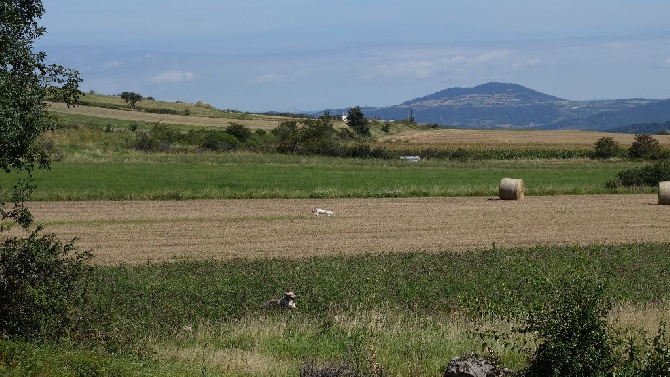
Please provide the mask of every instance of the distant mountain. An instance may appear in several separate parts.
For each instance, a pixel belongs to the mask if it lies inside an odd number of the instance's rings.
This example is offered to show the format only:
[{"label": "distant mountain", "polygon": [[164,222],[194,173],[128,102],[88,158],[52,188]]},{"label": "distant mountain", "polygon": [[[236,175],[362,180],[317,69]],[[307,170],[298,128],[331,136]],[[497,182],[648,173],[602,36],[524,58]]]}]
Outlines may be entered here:
[{"label": "distant mountain", "polygon": [[633,124],[626,126],[615,128],[610,129],[607,131],[617,133],[640,134],[659,134],[661,133],[670,134],[670,121],[663,123],[653,123],[637,124]]},{"label": "distant mountain", "polygon": [[[491,82],[470,88],[450,88],[428,95],[403,102],[402,104],[388,107],[366,107],[361,109],[366,117],[384,120],[396,120],[407,119],[411,114],[418,123],[436,124],[445,127],[474,128],[568,129],[576,129],[606,131],[634,124],[661,123],[670,121],[670,100],[646,99],[628,99],[577,101],[572,101],[541,93],[517,84]],[[331,114],[347,113],[348,109],[329,109]]]},{"label": "distant mountain", "polygon": [[670,100],[639,100],[618,100],[619,102],[626,101],[629,106],[625,108],[613,106],[609,101],[593,101],[585,102],[585,106],[595,106],[599,107],[599,112],[595,114],[582,118],[555,122],[554,124],[543,127],[550,129],[575,129],[586,130],[611,131],[617,129],[625,129],[630,126],[636,124],[663,123],[670,121]]},{"label": "distant mountain", "polygon": [[566,101],[559,98],[541,93],[527,88],[517,84],[506,84],[494,82],[480,85],[473,88],[449,88],[429,95],[405,102],[401,105],[408,106],[428,106],[432,103],[444,103],[442,104],[474,101],[483,105],[503,104],[518,105],[520,101],[526,101],[526,103],[552,103],[558,101]]}]

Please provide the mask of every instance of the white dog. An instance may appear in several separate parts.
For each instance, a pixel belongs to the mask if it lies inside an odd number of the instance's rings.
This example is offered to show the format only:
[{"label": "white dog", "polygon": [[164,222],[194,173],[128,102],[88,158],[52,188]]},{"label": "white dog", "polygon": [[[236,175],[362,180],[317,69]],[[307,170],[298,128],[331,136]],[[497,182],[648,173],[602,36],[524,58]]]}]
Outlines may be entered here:
[{"label": "white dog", "polygon": [[319,208],[314,208],[311,213],[317,216],[322,215],[320,214],[327,215],[328,217],[336,215],[334,211],[332,211]]},{"label": "white dog", "polygon": [[295,303],[297,296],[291,291],[287,291],[289,292],[285,292],[283,298],[279,299],[273,299],[265,303],[265,307],[271,308],[294,309],[298,309]]}]

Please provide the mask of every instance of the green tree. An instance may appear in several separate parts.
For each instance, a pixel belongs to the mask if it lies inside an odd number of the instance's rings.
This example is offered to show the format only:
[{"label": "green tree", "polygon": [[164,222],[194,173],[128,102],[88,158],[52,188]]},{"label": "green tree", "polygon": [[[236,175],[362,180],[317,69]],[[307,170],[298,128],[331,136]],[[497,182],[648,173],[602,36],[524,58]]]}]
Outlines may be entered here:
[{"label": "green tree", "polygon": [[278,153],[293,153],[297,152],[299,143],[299,133],[300,133],[297,120],[289,120],[282,122],[279,126],[272,130],[272,133],[278,138],[277,148]]},{"label": "green tree", "polygon": [[277,151],[281,153],[291,153],[332,155],[338,149],[338,142],[331,118],[327,116],[323,116],[317,119],[312,119],[306,118],[299,120],[291,120],[282,122],[278,127],[273,130],[273,133],[278,139]]},{"label": "green tree", "polygon": [[369,136],[370,132],[368,121],[365,117],[359,106],[349,109],[346,122],[348,126],[352,128],[357,134]]},{"label": "green tree", "polygon": [[331,118],[327,116],[322,116],[317,119],[304,119],[302,122],[303,126],[300,138],[301,146],[304,153],[309,153],[325,155],[330,155],[334,154],[338,147],[338,142]]},{"label": "green tree", "polygon": [[629,153],[631,157],[636,158],[655,159],[660,157],[662,150],[662,148],[658,140],[654,138],[650,135],[644,134],[635,135],[634,141],[629,149]]},{"label": "green tree", "polygon": [[127,104],[133,109],[137,108],[136,107],[136,103],[142,100],[143,96],[137,93],[133,92],[123,92],[120,96],[125,102]]},{"label": "green tree", "polygon": [[603,137],[596,142],[594,146],[594,157],[600,159],[606,159],[618,156],[622,154],[624,150],[620,144],[615,140],[611,137]]},{"label": "green tree", "polygon": [[[16,178],[16,184],[11,188],[0,187],[1,198],[13,197],[14,206],[10,208],[4,203],[0,203],[0,222],[10,220],[28,229],[32,223],[32,216],[24,204],[29,197],[32,186],[30,177],[35,169],[49,166],[48,156],[39,146],[37,140],[42,133],[55,127],[56,118],[47,112],[47,100],[64,102],[69,105],[76,105],[81,94],[79,90],[80,77],[78,72],[53,64],[46,64],[46,54],[42,52],[33,52],[34,42],[47,31],[37,23],[44,13],[44,8],[40,0],[4,1],[0,7],[0,108],[0,167],[6,174],[20,173],[28,179]],[[5,238],[0,247],[0,332],[5,336],[16,336],[25,338],[48,337],[61,334],[68,330],[83,295],[80,282],[87,269],[86,264],[90,254],[73,252],[72,244],[62,244],[51,235],[41,235],[39,227],[27,238]]]},{"label": "green tree", "polygon": [[[32,52],[35,41],[45,33],[45,29],[37,25],[37,20],[44,14],[44,8],[40,1],[14,1],[4,3],[0,9],[0,79],[0,146],[0,168],[7,173],[14,171],[25,171],[29,175],[36,167],[49,167],[48,156],[39,146],[37,140],[42,133],[54,128],[55,118],[47,112],[47,99],[62,101],[69,105],[75,105],[81,94],[78,87],[81,80],[78,72],[58,65],[45,63],[46,56],[44,52]],[[17,221],[24,227],[28,227],[32,219],[22,203],[30,191],[31,186],[25,182],[21,181],[13,188],[15,207],[9,210],[4,204],[0,205],[1,220],[11,219]]]}]

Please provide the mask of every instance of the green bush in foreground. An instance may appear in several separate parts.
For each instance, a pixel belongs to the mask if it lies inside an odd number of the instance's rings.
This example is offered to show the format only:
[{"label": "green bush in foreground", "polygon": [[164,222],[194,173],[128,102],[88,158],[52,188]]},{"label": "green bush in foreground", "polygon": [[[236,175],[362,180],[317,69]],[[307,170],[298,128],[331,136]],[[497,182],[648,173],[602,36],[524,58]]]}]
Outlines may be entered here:
[{"label": "green bush in foreground", "polygon": [[86,280],[91,270],[87,263],[90,258],[90,253],[76,251],[72,243],[63,244],[51,234],[41,235],[38,229],[26,238],[8,238],[0,246],[0,333],[5,336],[27,339],[44,339],[57,338],[66,334],[75,327],[75,321],[81,319],[83,299],[86,291]]},{"label": "green bush in foreground", "polygon": [[531,309],[521,332],[533,334],[541,340],[536,351],[531,355],[529,366],[523,371],[523,375],[540,377],[551,376],[609,376],[616,362],[611,334],[608,332],[607,315],[611,307],[611,303],[605,288],[600,282],[578,277],[568,277],[568,280],[556,285],[552,284],[547,285],[549,298],[540,305]]}]

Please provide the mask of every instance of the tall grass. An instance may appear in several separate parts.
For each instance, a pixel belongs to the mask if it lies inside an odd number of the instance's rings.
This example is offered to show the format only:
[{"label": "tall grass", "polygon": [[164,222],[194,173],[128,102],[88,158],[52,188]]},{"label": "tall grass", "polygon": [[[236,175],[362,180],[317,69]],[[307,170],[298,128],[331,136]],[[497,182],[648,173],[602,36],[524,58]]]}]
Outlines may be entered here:
[{"label": "tall grass", "polygon": [[[462,254],[449,252],[340,256],[289,260],[176,261],[169,263],[96,267],[88,314],[79,333],[68,342],[45,345],[0,342],[0,352],[6,352],[8,360],[19,360],[15,375],[78,375],[62,373],[63,368],[93,368],[98,375],[192,375],[259,376],[295,376],[304,360],[330,364],[352,359],[367,360],[374,351],[377,361],[393,376],[436,376],[452,357],[470,351],[478,351],[486,329],[508,332],[515,321],[522,320],[528,307],[548,299],[544,291],[536,289],[538,282],[560,283],[571,277],[585,276],[602,282],[618,308],[614,313],[627,327],[656,328],[658,323],[646,323],[667,317],[667,304],[670,294],[670,244],[623,244],[574,247],[491,248]],[[516,345],[486,338],[507,365],[518,369],[526,363],[517,347],[530,345],[533,339],[517,339]],[[263,307],[263,301],[280,295],[289,288],[298,294],[298,311],[269,311]],[[648,318],[650,308],[661,314]],[[43,367],[52,361],[56,369]]]}]

